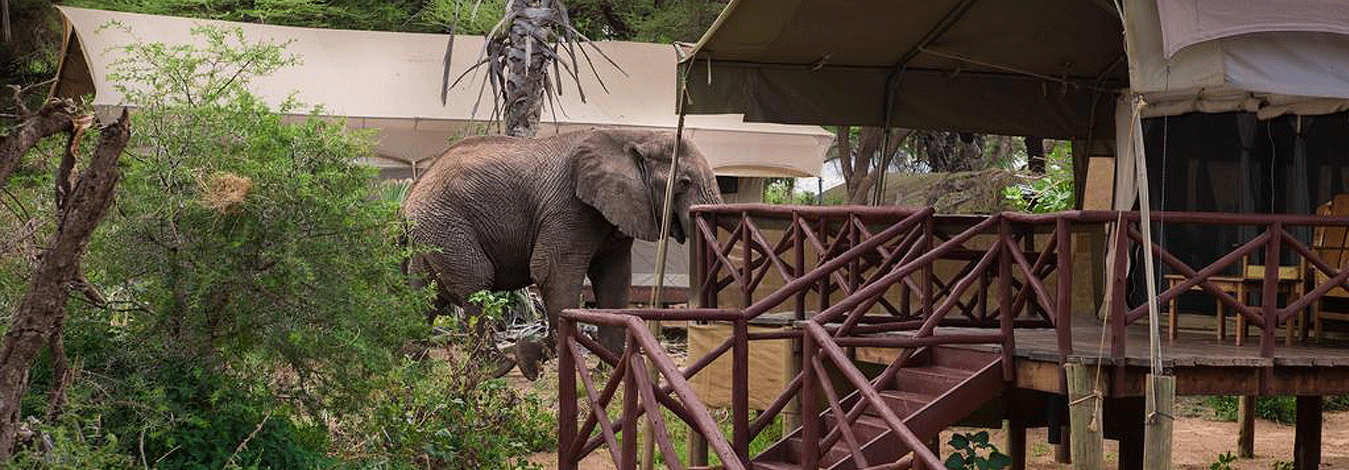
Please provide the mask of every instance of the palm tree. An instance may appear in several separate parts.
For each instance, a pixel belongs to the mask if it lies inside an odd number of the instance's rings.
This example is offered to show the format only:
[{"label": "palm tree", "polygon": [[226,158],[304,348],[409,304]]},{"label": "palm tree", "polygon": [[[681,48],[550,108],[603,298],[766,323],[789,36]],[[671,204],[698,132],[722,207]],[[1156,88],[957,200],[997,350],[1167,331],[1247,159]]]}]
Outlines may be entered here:
[{"label": "palm tree", "polygon": [[[571,77],[583,102],[586,97],[580,81],[582,59],[600,83],[607,90],[586,47],[621,71],[617,64],[572,25],[566,7],[561,0],[507,0],[504,16],[486,36],[484,48],[477,61],[452,84],[447,83],[453,41],[453,30],[445,58],[445,72],[441,100],[445,102],[447,90],[473,71],[485,66],[487,73],[480,87],[490,86],[494,97],[491,119],[502,123],[504,133],[514,136],[532,137],[536,135],[545,101],[551,104],[562,91],[562,77]],[[474,12],[482,2],[478,0],[474,5]]]}]

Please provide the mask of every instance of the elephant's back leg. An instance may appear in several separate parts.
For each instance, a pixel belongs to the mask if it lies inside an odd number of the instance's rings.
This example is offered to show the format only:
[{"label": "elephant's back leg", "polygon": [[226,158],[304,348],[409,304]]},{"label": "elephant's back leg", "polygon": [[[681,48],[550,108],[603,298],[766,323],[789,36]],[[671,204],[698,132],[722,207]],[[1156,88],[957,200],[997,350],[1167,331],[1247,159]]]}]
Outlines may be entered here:
[{"label": "elephant's back leg", "polygon": [[475,292],[493,287],[495,267],[470,230],[448,227],[431,233],[418,234],[424,245],[434,248],[432,252],[419,255],[419,261],[424,271],[431,274],[438,285],[438,302],[442,301],[469,310],[473,309],[468,300],[469,296]]}]

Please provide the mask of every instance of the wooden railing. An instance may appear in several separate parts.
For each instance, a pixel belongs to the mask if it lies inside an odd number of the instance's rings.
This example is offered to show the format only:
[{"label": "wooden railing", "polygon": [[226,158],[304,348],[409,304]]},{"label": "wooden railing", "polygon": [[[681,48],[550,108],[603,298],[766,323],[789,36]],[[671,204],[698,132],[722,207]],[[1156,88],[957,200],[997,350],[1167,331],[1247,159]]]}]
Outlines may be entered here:
[{"label": "wooden railing", "polygon": [[[1155,239],[1149,242],[1160,271],[1179,277],[1179,282],[1168,288],[1159,287],[1157,302],[1161,306],[1196,287],[1215,297],[1222,307],[1231,309],[1259,331],[1259,355],[1264,358],[1275,358],[1275,334],[1280,328],[1336,287],[1349,288],[1349,271],[1327,263],[1318,252],[1289,232],[1293,226],[1315,230],[1331,227],[1349,227],[1349,217],[1290,214],[1244,214],[1201,212],[1163,212],[1153,212],[1152,221],[1159,227],[1200,226],[1209,228],[1228,227],[1243,227],[1256,234],[1202,267],[1191,266]],[[1146,301],[1131,306],[1126,295],[1131,254],[1139,254],[1146,244],[1139,230],[1140,213],[1134,212],[1100,211],[1071,211],[1044,215],[1004,214],[1006,218],[1020,224],[1041,225],[1108,225],[1113,252],[1108,282],[1108,321],[1111,340],[1110,357],[1115,365],[1116,387],[1122,387],[1126,364],[1127,328],[1148,316]],[[1315,279],[1314,272],[1324,273],[1325,282],[1296,281],[1316,285],[1296,298],[1288,298],[1282,308],[1278,304],[1279,283],[1289,281],[1279,279],[1280,267],[1296,266],[1300,279]],[[1260,305],[1248,305],[1245,299],[1237,299],[1213,281],[1214,276],[1230,275],[1235,270],[1240,281],[1252,284],[1252,291],[1260,294]],[[1234,266],[1252,255],[1260,255],[1263,279],[1247,280],[1244,266]],[[1272,363],[1262,371],[1262,390],[1268,392],[1273,381]],[[1061,296],[1060,302],[1070,302],[1070,298]],[[1134,264],[1141,263],[1141,259],[1131,259]]]},{"label": "wooden railing", "polygon": [[[607,445],[618,469],[635,468],[636,422],[644,415],[652,424],[668,467],[680,468],[659,409],[667,409],[707,441],[726,468],[748,468],[750,443],[794,400],[801,405],[803,443],[802,468],[815,468],[822,453],[843,439],[860,469],[886,462],[867,462],[849,425],[822,430],[821,411],[827,411],[839,422],[851,423],[870,408],[913,453],[913,460],[941,469],[941,463],[878,395],[926,347],[975,343],[998,345],[1001,351],[1004,380],[1014,380],[1015,331],[1020,328],[1055,328],[1060,363],[1073,354],[1073,233],[1109,233],[1114,250],[1108,302],[1109,355],[1123,379],[1128,327],[1146,316],[1146,305],[1129,305],[1126,294],[1130,252],[1142,246],[1136,212],[1076,211],[1036,215],[1007,213],[988,216],[938,216],[930,209],[855,207],[799,207],[744,204],[695,207],[692,212],[692,287],[701,310],[568,310],[562,316],[559,335],[560,399],[559,467],[569,469],[601,445]],[[1161,304],[1197,285],[1260,329],[1260,355],[1273,357],[1275,328],[1337,285],[1349,286],[1349,270],[1334,269],[1285,229],[1290,226],[1349,226],[1349,219],[1308,216],[1155,212],[1156,224],[1246,225],[1263,227],[1262,233],[1208,265],[1195,270],[1155,242],[1152,247],[1161,265],[1185,280],[1159,294]],[[749,341],[795,339],[802,344],[799,371],[767,408],[750,420],[748,370]],[[642,323],[646,319],[728,322],[733,334],[701,357],[692,357],[678,369]],[[732,356],[730,438],[728,442],[687,381],[729,351]],[[1213,285],[1209,279],[1245,255],[1264,249],[1266,277],[1261,284],[1262,306],[1248,306]],[[1330,279],[1281,308],[1275,303],[1279,254],[1285,247]],[[867,378],[850,360],[845,348],[884,347],[898,350],[882,373]],[[628,345],[620,355],[577,333],[576,323],[615,325],[628,330]],[[579,357],[588,350],[613,368],[605,387],[597,390]],[[795,327],[771,332],[749,332],[748,323],[772,312],[789,315]],[[833,366],[857,390],[849,397],[836,396],[825,365]],[[609,422],[607,410],[620,383],[625,385],[621,415]],[[588,413],[578,415],[576,377],[581,377]],[[641,364],[655,363],[659,376],[649,378]],[[734,309],[718,309],[721,303],[734,304]]]}]

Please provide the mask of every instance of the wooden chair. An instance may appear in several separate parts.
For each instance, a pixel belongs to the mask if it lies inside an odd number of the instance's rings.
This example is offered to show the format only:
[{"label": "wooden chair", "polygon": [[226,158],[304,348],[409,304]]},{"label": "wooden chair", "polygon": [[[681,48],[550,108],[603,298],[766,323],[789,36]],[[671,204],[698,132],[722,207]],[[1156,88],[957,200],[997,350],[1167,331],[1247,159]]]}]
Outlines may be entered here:
[{"label": "wooden chair", "polygon": [[[1349,269],[1349,231],[1344,227],[1315,227],[1312,248],[1330,268],[1337,270]],[[1343,286],[1337,286],[1326,293],[1324,297],[1314,302],[1313,315],[1314,338],[1319,342],[1323,339],[1323,320],[1349,321],[1349,314],[1341,312],[1331,312],[1324,310],[1323,301],[1326,296],[1349,300],[1349,293]],[[1330,201],[1317,208],[1317,215],[1326,216],[1349,216],[1349,194],[1338,194]],[[1318,286],[1329,280],[1329,276],[1309,264],[1308,269],[1314,274],[1310,276]]]},{"label": "wooden chair", "polygon": [[[1208,277],[1209,282],[1221,291],[1232,295],[1239,300],[1244,299],[1242,278],[1234,276],[1215,276]],[[1169,300],[1168,325],[1168,338],[1174,340],[1178,337],[1178,296]],[[1226,311],[1221,301],[1215,298],[1215,304],[1218,318],[1217,331],[1217,336],[1220,341],[1226,338]],[[1164,278],[1168,284],[1168,289],[1172,288],[1186,280],[1186,276],[1181,274],[1164,274]],[[1192,291],[1203,291],[1202,286],[1196,285],[1188,289]]]},{"label": "wooden chair", "polygon": [[[1289,304],[1306,293],[1306,284],[1304,276],[1306,264],[1304,260],[1300,266],[1279,266],[1277,277],[1278,287],[1277,292],[1284,295]],[[1260,292],[1264,281],[1265,268],[1264,264],[1250,264],[1248,257],[1243,260],[1244,268],[1244,279],[1237,298],[1244,302],[1247,293]],[[1292,345],[1296,332],[1305,332],[1305,312],[1299,312],[1296,316],[1285,324],[1285,345]],[[1237,315],[1236,345],[1243,345],[1248,332],[1245,316]],[[1219,316],[1221,322],[1225,320],[1224,316],[1220,311]]]},{"label": "wooden chair", "polygon": [[[1241,276],[1209,276],[1209,282],[1223,292],[1233,295],[1239,301],[1246,302],[1247,294],[1260,292],[1264,279],[1265,268],[1264,264],[1252,264],[1247,255],[1242,262]],[[1279,266],[1277,280],[1279,293],[1290,299],[1301,297],[1305,291],[1304,270],[1301,266]],[[1217,323],[1216,327],[1217,338],[1221,341],[1226,339],[1226,309],[1220,301],[1215,298],[1215,306]],[[1173,297],[1169,303],[1169,337],[1173,340],[1177,338],[1178,322],[1178,311],[1177,298]],[[1236,329],[1234,333],[1236,345],[1243,345],[1248,333],[1245,317],[1237,313],[1236,318]],[[1305,316],[1300,315],[1285,325],[1286,344],[1292,344],[1295,331],[1301,331]],[[1169,288],[1184,282],[1186,277],[1180,274],[1168,274],[1164,276]],[[1189,290],[1203,290],[1197,285]],[[1349,314],[1344,317],[1349,320]]]}]

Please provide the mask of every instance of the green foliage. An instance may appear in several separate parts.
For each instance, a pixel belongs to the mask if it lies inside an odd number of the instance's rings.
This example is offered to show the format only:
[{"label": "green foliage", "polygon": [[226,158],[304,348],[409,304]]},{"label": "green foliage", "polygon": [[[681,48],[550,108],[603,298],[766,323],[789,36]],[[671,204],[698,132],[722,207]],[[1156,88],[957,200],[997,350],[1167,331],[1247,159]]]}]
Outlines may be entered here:
[{"label": "green foliage", "polygon": [[1293,462],[1289,461],[1280,460],[1272,463],[1272,470],[1294,470]]},{"label": "green foliage", "polygon": [[[351,161],[370,152],[369,140],[316,117],[288,124],[268,106],[245,90],[250,79],[294,62],[276,44],[246,44],[240,32],[201,27],[194,30],[205,46],[134,44],[110,76],[131,102],[137,104],[135,148],[119,190],[117,217],[110,217],[92,246],[90,275],[142,308],[127,319],[129,333],[162,343],[167,351],[252,373],[256,377],[295,376],[281,388],[306,400],[314,410],[363,395],[360,378],[390,362],[401,343],[422,329],[415,320],[426,303],[423,293],[410,291],[396,269],[403,253],[393,245],[398,228],[397,203],[376,199],[378,189],[373,170]],[[296,105],[284,102],[279,111],[290,111]]]},{"label": "green foliage", "polygon": [[[73,6],[140,13],[307,27],[412,32],[447,32],[452,26],[457,34],[484,35],[496,25],[505,10],[506,0],[401,0],[370,2],[355,0],[66,0],[65,4]],[[724,5],[723,1],[703,0],[684,0],[654,2],[649,0],[569,0],[565,3],[574,26],[592,40],[626,40],[665,43],[676,41],[696,42],[717,17]],[[51,0],[24,0],[25,3],[49,4]]]},{"label": "green foliage", "polygon": [[1075,203],[1074,180],[1072,166],[1072,158],[1067,145],[1053,145],[1046,156],[1046,169],[1045,174],[1037,177],[1026,183],[1009,186],[1003,189],[1003,194],[1010,206],[1016,210],[1024,212],[1045,213],[1072,209]]},{"label": "green foliage", "polygon": [[[1296,398],[1289,396],[1277,396],[1265,397],[1256,397],[1255,415],[1259,418],[1286,424],[1292,424],[1296,422]],[[1212,409],[1214,419],[1229,422],[1237,420],[1238,406],[1238,397],[1232,396],[1210,396],[1205,399],[1206,405]],[[1349,396],[1326,396],[1323,401],[1322,406],[1325,411],[1338,411],[1349,410]]]},{"label": "green foliage", "polygon": [[795,180],[791,178],[770,178],[766,183],[764,187],[763,201],[770,204],[801,205],[817,205],[817,198],[811,194],[803,192],[796,192],[794,189]]},{"label": "green foliage", "polygon": [[[0,85],[29,85],[45,81],[53,77],[58,67],[62,27],[60,18],[49,0],[7,0],[12,37],[6,41],[0,41]],[[45,89],[38,89],[26,97],[27,104],[35,110],[45,98]],[[6,88],[5,101],[10,100],[10,94]],[[3,108],[9,108],[10,103],[6,102]]]},{"label": "green foliage", "polygon": [[65,0],[65,4],[72,6],[139,13],[294,26],[345,29],[399,31],[436,32],[434,25],[418,20],[423,2],[416,0],[391,0],[372,2],[357,0]]},{"label": "green foliage", "polygon": [[496,292],[485,290],[481,290],[470,295],[468,301],[479,306],[481,308],[483,316],[489,319],[497,319],[501,318],[505,310],[515,299],[513,292]]},{"label": "green foliage", "polygon": [[[464,354],[448,361],[406,362],[385,377],[370,406],[360,413],[347,416],[338,428],[362,431],[345,435],[340,429],[339,438],[351,444],[343,453],[364,456],[352,463],[359,468],[403,468],[401,463],[414,462],[413,468],[464,469],[521,469],[530,467],[523,457],[531,453],[551,448],[555,442],[555,417],[538,396],[519,394],[502,379],[482,380],[478,378],[486,371],[481,363]],[[372,430],[378,431],[373,435],[365,435]]]},{"label": "green foliage", "polygon": [[1212,470],[1232,470],[1232,463],[1236,461],[1238,458],[1229,451],[1218,455],[1215,461],[1210,464],[1209,469]]},{"label": "green foliage", "polygon": [[989,443],[989,434],[985,431],[974,433],[954,433],[948,443],[954,450],[944,462],[946,468],[958,470],[997,470],[1005,468],[1011,465],[1012,461],[1010,457],[998,451],[995,445]]},{"label": "green foliage", "polygon": [[[91,429],[82,429],[79,425],[65,426],[49,426],[43,425],[34,430],[50,439],[50,447],[46,449],[33,445],[19,449],[4,468],[14,470],[128,470],[141,468],[130,456],[117,453],[119,441],[115,434],[100,434],[96,426]],[[46,447],[45,443],[40,447]]]}]

